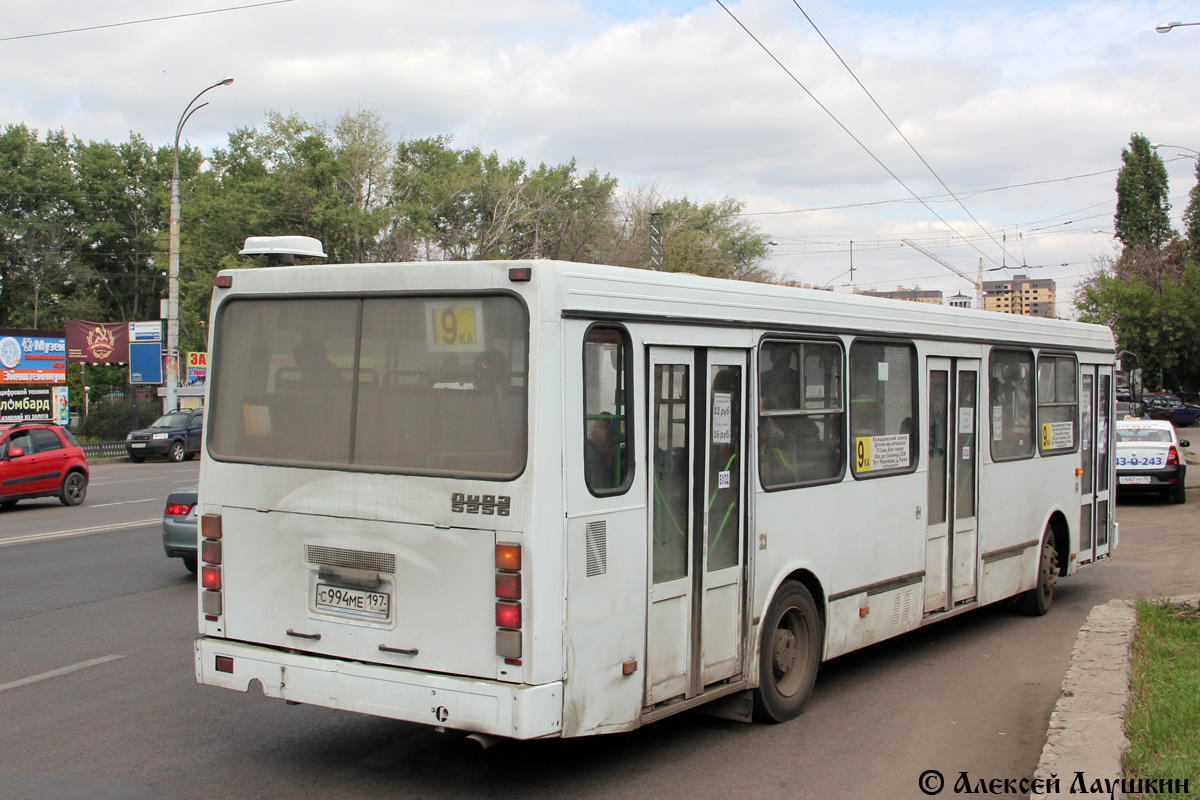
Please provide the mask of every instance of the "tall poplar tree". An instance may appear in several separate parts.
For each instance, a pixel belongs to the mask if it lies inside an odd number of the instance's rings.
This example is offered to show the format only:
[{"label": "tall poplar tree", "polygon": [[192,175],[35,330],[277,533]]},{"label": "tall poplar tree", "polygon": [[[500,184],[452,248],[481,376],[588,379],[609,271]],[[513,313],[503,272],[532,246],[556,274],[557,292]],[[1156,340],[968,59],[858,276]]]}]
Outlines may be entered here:
[{"label": "tall poplar tree", "polygon": [[1116,186],[1117,202],[1114,220],[1115,233],[1126,248],[1141,246],[1160,248],[1170,237],[1172,232],[1169,215],[1168,174],[1163,160],[1150,146],[1149,139],[1135,132],[1131,137],[1130,147],[1122,151],[1123,166],[1119,172]]}]

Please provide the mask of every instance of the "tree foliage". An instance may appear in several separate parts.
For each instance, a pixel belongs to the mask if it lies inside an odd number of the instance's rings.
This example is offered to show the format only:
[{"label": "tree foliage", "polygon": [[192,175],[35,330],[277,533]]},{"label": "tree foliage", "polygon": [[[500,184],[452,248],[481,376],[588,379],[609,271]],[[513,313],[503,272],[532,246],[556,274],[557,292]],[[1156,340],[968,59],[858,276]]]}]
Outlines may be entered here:
[{"label": "tree foliage", "polygon": [[1105,257],[1098,260],[1096,273],[1082,285],[1075,301],[1082,320],[1108,325],[1114,330],[1120,349],[1133,352],[1143,370],[1145,385],[1193,394],[1200,391],[1200,309],[1200,273],[1197,256],[1200,251],[1200,165],[1184,218],[1183,236],[1171,229],[1167,209],[1168,188],[1165,167],[1143,136],[1133,134],[1130,147],[1121,153],[1125,164],[1118,177],[1116,230],[1124,246],[1117,258]]},{"label": "tree foliage", "polygon": [[[731,199],[703,203],[667,196],[658,189],[619,191],[617,179],[596,170],[581,172],[574,160],[534,166],[474,147],[457,148],[448,136],[394,139],[375,110],[348,111],[332,125],[270,110],[259,127],[235,129],[209,156],[183,144],[179,152],[182,204],[180,268],[181,350],[204,350],[212,276],[220,269],[245,265],[236,255],[249,235],[308,235],[320,240],[332,262],[546,258],[641,267],[649,265],[648,214],[661,210],[666,224],[665,269],[738,279],[765,280],[766,236],[740,216],[742,205]],[[67,317],[119,322],[157,319],[165,292],[173,147],[154,147],[133,132],[125,142],[83,142],[57,130],[42,137],[22,125],[8,125],[0,135],[0,327],[59,328]]]}]

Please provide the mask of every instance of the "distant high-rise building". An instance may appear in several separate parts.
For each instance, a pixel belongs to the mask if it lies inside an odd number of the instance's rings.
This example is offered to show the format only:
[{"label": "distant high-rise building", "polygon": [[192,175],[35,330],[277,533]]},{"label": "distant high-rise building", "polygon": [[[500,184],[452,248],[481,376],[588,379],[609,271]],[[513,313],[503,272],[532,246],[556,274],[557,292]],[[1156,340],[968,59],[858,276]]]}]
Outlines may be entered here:
[{"label": "distant high-rise building", "polygon": [[1010,281],[985,281],[982,285],[985,295],[985,310],[1021,315],[1053,318],[1057,316],[1056,311],[1056,283],[1051,279],[1033,280],[1026,275],[1015,275]]}]

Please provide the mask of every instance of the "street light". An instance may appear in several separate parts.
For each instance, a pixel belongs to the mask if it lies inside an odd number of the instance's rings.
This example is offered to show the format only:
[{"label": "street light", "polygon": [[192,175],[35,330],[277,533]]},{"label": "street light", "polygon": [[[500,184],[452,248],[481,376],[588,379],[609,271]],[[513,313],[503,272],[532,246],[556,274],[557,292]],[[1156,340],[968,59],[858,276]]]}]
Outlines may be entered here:
[{"label": "street light", "polygon": [[1156,27],[1156,31],[1161,34],[1169,33],[1173,28],[1178,27],[1195,26],[1200,25],[1200,22],[1185,23],[1178,21],[1174,21],[1170,22],[1161,22]]},{"label": "street light", "polygon": [[1183,150],[1190,153],[1195,157],[1200,158],[1200,151],[1181,146],[1159,143],[1152,143],[1150,146],[1151,149],[1157,151],[1158,148],[1162,147]]},{"label": "street light", "polygon": [[171,195],[169,241],[167,323],[167,359],[166,390],[164,396],[164,411],[170,411],[178,407],[179,359],[179,321],[178,294],[180,241],[179,236],[181,213],[179,165],[179,143],[184,126],[193,114],[209,103],[195,104],[200,97],[213,88],[231,85],[235,79],[228,77],[200,91],[189,103],[182,114],[177,125],[174,140],[174,163],[170,189]]}]

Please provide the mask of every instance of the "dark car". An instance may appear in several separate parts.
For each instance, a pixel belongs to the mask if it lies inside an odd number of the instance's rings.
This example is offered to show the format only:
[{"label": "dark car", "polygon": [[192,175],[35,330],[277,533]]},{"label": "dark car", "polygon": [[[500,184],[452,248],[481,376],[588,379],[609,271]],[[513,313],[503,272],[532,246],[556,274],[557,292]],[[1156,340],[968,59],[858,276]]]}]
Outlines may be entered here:
[{"label": "dark car", "polygon": [[186,569],[195,574],[197,567],[197,513],[198,491],[197,486],[189,489],[173,491],[168,495],[164,511],[162,530],[163,545],[166,556],[172,558],[181,558]]},{"label": "dark car", "polygon": [[141,463],[150,455],[163,456],[175,462],[191,459],[200,451],[203,420],[203,409],[168,411],[149,427],[129,433],[125,441],[125,448],[130,459],[136,463]]},{"label": "dark car", "polygon": [[9,508],[20,500],[42,497],[57,497],[64,505],[77,506],[85,500],[89,481],[89,472],[85,456],[78,442],[69,431],[50,421],[22,422],[0,427],[0,508]]},{"label": "dark car", "polygon": [[1143,397],[1144,407],[1144,414],[1151,419],[1164,420],[1171,422],[1175,427],[1185,427],[1195,424],[1200,415],[1200,406],[1187,405],[1175,395],[1167,393],[1145,393]]}]

